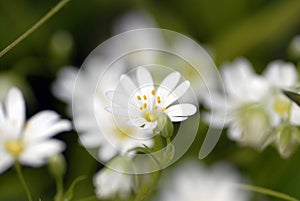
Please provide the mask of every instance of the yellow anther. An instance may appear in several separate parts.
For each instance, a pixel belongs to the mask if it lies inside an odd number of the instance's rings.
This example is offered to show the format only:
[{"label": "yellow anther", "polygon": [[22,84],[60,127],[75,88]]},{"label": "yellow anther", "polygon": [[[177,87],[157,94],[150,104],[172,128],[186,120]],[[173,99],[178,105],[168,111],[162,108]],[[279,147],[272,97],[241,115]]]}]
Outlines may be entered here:
[{"label": "yellow anther", "polygon": [[138,108],[141,110],[143,110],[143,107],[141,106]]},{"label": "yellow anther", "polygon": [[154,106],[155,111],[158,107],[159,106]]},{"label": "yellow anther", "polygon": [[166,111],[166,108],[162,108],[161,111],[164,112]]},{"label": "yellow anther", "polygon": [[150,113],[151,112],[146,111],[148,112],[145,113],[146,117],[149,117]]},{"label": "yellow anther", "polygon": [[138,95],[137,98],[139,100],[141,100],[141,96]]},{"label": "yellow anther", "polygon": [[145,109],[147,107],[147,103],[144,103],[143,106]]},{"label": "yellow anther", "polygon": [[160,103],[161,103],[161,100],[159,95],[157,98],[157,102]]},{"label": "yellow anther", "polygon": [[147,96],[145,95],[143,95],[144,100],[147,100]]},{"label": "yellow anther", "polygon": [[151,93],[154,97],[155,94],[155,90],[152,90]]}]

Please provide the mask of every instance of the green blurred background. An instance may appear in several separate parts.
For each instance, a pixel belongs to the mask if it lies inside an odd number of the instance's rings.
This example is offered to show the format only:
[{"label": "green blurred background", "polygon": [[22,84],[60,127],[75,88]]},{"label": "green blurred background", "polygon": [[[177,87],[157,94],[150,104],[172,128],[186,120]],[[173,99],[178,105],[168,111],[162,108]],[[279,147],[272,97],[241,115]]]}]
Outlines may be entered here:
[{"label": "green blurred background", "polygon": [[[237,57],[243,56],[249,59],[254,65],[257,72],[261,72],[270,61],[276,59],[281,59],[297,63],[297,60],[289,55],[287,50],[291,39],[300,32],[300,0],[189,0],[185,1],[177,0],[146,0],[73,0],[49,21],[24,41],[0,59],[0,89],[4,90],[3,79],[8,79],[12,84],[20,87],[25,93],[28,107],[27,112],[28,116],[45,109],[55,110],[67,117],[64,103],[57,100],[51,93],[51,83],[55,80],[57,72],[65,65],[80,66],[89,53],[102,42],[111,37],[114,23],[128,12],[139,10],[147,13],[154,18],[160,28],[170,29],[187,35],[212,50],[217,67],[225,61],[230,61]],[[235,164],[238,168],[253,184],[284,192],[293,196],[300,198],[300,150],[288,159],[281,159],[275,149],[269,147],[262,153],[249,148],[241,147],[230,141],[223,135],[216,148],[203,162],[210,163],[227,160]],[[58,2],[57,0],[40,1],[28,0],[0,0],[0,50],[5,47],[33,24]],[[62,134],[57,137],[66,141],[68,148],[64,153],[68,163],[68,172],[65,178],[65,184],[69,185],[77,176],[84,175],[89,177],[76,187],[75,198],[79,199],[93,194],[92,176],[101,166],[77,142],[77,136],[75,132]],[[34,196],[34,199],[51,200],[55,193],[55,183],[49,174],[46,167],[34,169],[25,167],[24,172]],[[7,201],[26,200],[25,194],[14,170],[11,169],[0,176],[0,200]],[[204,137],[206,126],[201,122],[201,129],[187,156],[196,157]],[[259,195],[255,195],[253,200],[277,200]],[[56,45],[63,43],[63,48]]]}]

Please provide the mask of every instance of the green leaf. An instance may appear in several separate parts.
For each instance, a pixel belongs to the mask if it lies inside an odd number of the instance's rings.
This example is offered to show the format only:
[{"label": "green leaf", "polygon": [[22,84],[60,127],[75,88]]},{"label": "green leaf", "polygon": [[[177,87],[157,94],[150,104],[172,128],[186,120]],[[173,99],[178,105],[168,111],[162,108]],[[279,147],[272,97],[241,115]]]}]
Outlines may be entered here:
[{"label": "green leaf", "polygon": [[299,107],[300,105],[300,95],[299,93],[288,90],[283,89],[282,91],[283,93],[284,94],[291,100],[297,104]]},{"label": "green leaf", "polygon": [[87,178],[85,177],[87,176],[80,176],[78,177],[74,180],[65,194],[64,198],[66,198],[64,199],[68,201],[71,200],[73,198],[74,190],[77,184]]}]

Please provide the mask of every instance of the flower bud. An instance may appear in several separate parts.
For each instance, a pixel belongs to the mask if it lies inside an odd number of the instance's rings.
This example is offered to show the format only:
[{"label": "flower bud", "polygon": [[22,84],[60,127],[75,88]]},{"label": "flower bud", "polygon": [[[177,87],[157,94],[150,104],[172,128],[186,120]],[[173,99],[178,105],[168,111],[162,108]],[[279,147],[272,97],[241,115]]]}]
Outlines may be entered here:
[{"label": "flower bud", "polygon": [[297,127],[293,126],[288,124],[289,125],[283,125],[283,126],[278,128],[277,135],[277,144],[279,153],[284,157],[288,157],[294,152],[298,145],[300,138],[300,133]]},{"label": "flower bud", "polygon": [[48,166],[49,170],[53,177],[58,178],[63,177],[65,173],[66,169],[66,162],[62,154],[58,154],[51,156],[49,159]]},{"label": "flower bud", "polygon": [[163,113],[159,115],[157,119],[158,124],[154,131],[157,133],[160,133],[163,137],[168,138],[172,136],[173,135],[173,131],[174,131],[173,125],[169,117],[164,113]]}]

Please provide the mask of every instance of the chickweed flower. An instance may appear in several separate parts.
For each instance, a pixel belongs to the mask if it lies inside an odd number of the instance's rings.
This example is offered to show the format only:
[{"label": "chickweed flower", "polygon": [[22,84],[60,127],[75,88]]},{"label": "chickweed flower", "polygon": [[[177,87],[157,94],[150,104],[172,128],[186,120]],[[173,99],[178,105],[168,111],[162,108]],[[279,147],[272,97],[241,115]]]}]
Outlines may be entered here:
[{"label": "chickweed flower", "polygon": [[[57,81],[54,83],[53,90],[56,96],[67,103],[71,114],[72,111],[75,125],[80,137],[80,143],[90,150],[96,151],[95,157],[101,161],[105,162],[108,161],[118,154],[126,154],[128,150],[145,145],[149,147],[153,146],[153,140],[148,137],[152,135],[152,131],[148,130],[143,130],[127,125],[126,122],[120,121],[119,120],[117,125],[112,115],[104,110],[109,101],[105,95],[105,92],[110,89],[114,89],[117,84],[116,81],[126,68],[122,64],[118,65],[116,69],[119,70],[107,74],[107,79],[102,80],[101,85],[95,90],[97,83],[102,72],[105,61],[105,59],[101,57],[92,58],[87,64],[85,69],[80,71],[75,68],[65,67],[60,72]],[[74,94],[73,90],[76,85],[76,91]],[[72,103],[72,97],[74,101]]]},{"label": "chickweed flower", "polygon": [[[225,123],[229,128],[228,132],[230,137],[244,145],[262,149],[271,144],[277,148],[282,157],[288,157],[295,149],[300,141],[299,131],[297,127],[300,125],[300,107],[291,101],[282,93],[282,89],[290,88],[296,85],[298,79],[296,70],[293,64],[280,61],[273,61],[267,67],[262,76],[260,76],[254,73],[250,64],[245,59],[240,59],[231,64],[224,65],[222,69],[222,73],[224,80],[225,88],[227,92],[227,105],[224,109],[222,104],[218,104],[214,111],[218,115],[222,111],[227,110],[227,116]],[[224,94],[219,94],[216,90],[217,95],[212,97],[220,98],[220,100],[213,100],[214,103],[222,102]],[[211,122],[214,126],[221,125],[219,121],[220,117]],[[210,116],[206,116],[208,122]],[[209,100],[207,104],[209,107]]]},{"label": "chickweed flower", "polygon": [[[267,110],[261,103],[268,91],[268,85],[266,80],[258,76],[254,73],[250,64],[244,59],[239,59],[230,64],[224,64],[221,69],[221,73],[224,80],[224,86],[227,94],[222,94],[217,91],[212,91],[214,99],[212,100],[208,99],[205,104],[210,107],[213,101],[215,108],[210,114],[205,116],[206,121],[210,122],[211,115],[213,112],[217,118],[213,118],[211,122],[212,126],[217,127],[223,126],[224,112],[226,110],[225,126],[229,127],[228,134],[230,138],[239,142],[244,145],[251,146],[257,148],[261,148],[267,137],[268,133],[271,128],[271,124]],[[224,103],[224,96],[226,96],[226,106]]]},{"label": "chickweed flower", "polygon": [[25,105],[23,96],[20,90],[16,88],[11,88],[8,92],[4,108],[1,102],[0,105],[0,173],[6,170],[16,162],[26,165],[36,167],[40,166],[48,162],[48,158],[63,151],[65,147],[64,143],[58,140],[50,138],[60,132],[66,131],[71,129],[71,125],[69,121],[60,119],[59,115],[55,112],[51,111],[42,111],[32,117],[25,123]]},{"label": "chickweed flower", "polygon": [[195,161],[188,161],[183,163],[182,163],[177,167],[170,173],[166,172],[163,176],[160,188],[159,187],[158,196],[152,200],[161,201],[179,201],[183,200],[188,201],[202,200],[219,201],[230,201],[234,200],[241,201],[245,201],[249,200],[249,193],[245,191],[238,189],[234,184],[242,181],[242,177],[233,167],[228,164],[221,163],[213,166],[209,168],[204,166],[200,163]]},{"label": "chickweed flower", "polygon": [[189,81],[185,81],[179,84],[180,78],[180,73],[176,72],[171,73],[167,76],[164,79],[161,83],[158,88],[155,88],[152,76],[148,70],[143,67],[138,67],[136,77],[138,84],[137,86],[130,77],[126,75],[122,75],[120,79],[120,89],[113,91],[108,91],[107,94],[108,98],[112,101],[112,107],[107,107],[106,110],[114,114],[127,117],[129,120],[129,124],[144,129],[153,129],[157,126],[159,117],[164,114],[167,114],[168,118],[173,122],[180,122],[185,120],[190,116],[196,113],[197,109],[193,104],[186,103],[172,104],[183,96],[188,90],[190,86]]}]

